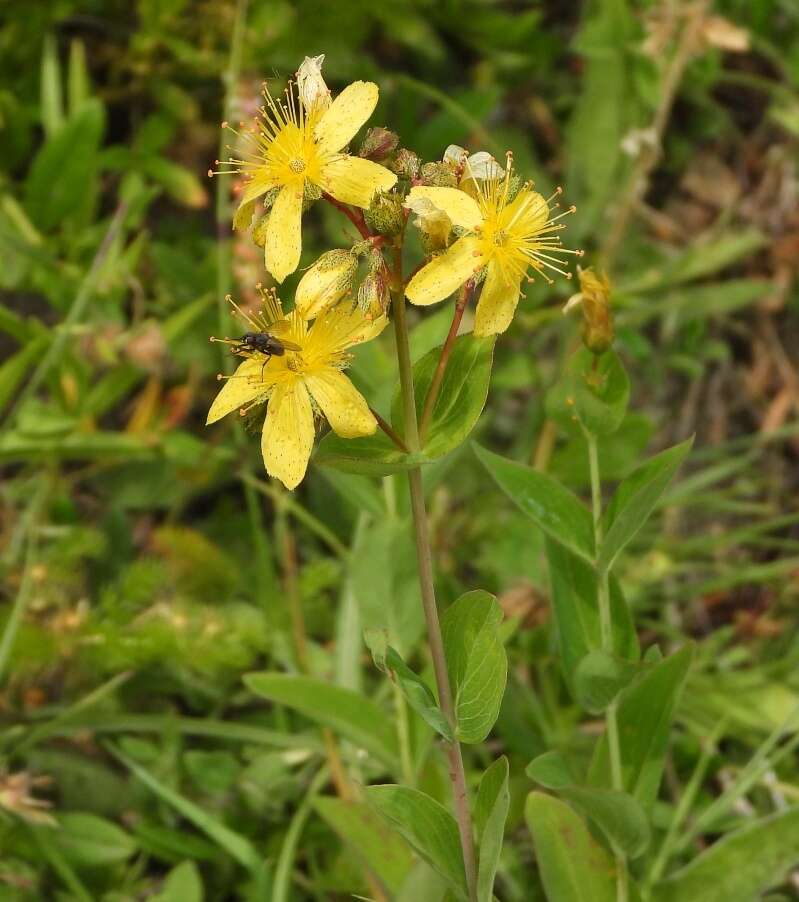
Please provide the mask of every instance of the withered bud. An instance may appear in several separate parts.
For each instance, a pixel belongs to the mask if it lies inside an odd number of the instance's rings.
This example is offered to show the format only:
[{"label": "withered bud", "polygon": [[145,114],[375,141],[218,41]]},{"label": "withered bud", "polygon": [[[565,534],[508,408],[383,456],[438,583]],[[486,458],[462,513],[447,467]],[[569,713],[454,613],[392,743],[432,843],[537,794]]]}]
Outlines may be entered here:
[{"label": "withered bud", "polygon": [[359,156],[379,163],[385,162],[394,152],[397,148],[399,143],[399,135],[383,127],[374,127],[367,130],[359,152]]},{"label": "withered bud", "polygon": [[421,177],[424,185],[440,187],[457,187],[458,181],[456,174],[448,164],[443,162],[430,162],[424,164],[421,168]]},{"label": "withered bud", "polygon": [[389,163],[389,167],[401,178],[411,181],[418,177],[420,165],[420,159],[414,152],[404,148],[399,148],[396,152],[392,161]]},{"label": "withered bud", "polygon": [[402,230],[404,223],[404,217],[401,197],[394,193],[379,191],[374,194],[370,207],[365,211],[365,219],[368,226],[376,233],[388,237],[392,237],[398,234]]},{"label": "withered bud", "polygon": [[584,269],[578,268],[580,291],[569,299],[564,307],[564,314],[578,306],[582,308],[583,318],[582,340],[585,346],[595,355],[600,355],[610,348],[615,336],[610,301],[611,286],[606,273],[595,273],[591,267]]}]

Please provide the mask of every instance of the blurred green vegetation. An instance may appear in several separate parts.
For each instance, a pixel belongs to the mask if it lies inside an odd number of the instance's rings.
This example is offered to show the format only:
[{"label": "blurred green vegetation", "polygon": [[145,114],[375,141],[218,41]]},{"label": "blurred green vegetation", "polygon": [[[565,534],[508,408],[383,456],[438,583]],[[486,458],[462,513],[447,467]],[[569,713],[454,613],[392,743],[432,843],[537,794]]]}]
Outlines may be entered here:
[{"label": "blurred green vegetation", "polygon": [[[256,109],[261,81],[291,75],[305,55],[326,53],[325,76],[337,88],[357,78],[377,81],[382,100],[370,124],[391,126],[424,159],[437,159],[452,142],[505,155],[544,192],[562,183],[566,201],[578,205],[565,239],[608,269],[614,284],[619,350],[632,377],[634,415],[599,447],[604,479],[620,479],[643,453],[697,434],[690,464],[620,566],[643,646],[699,640],[696,661],[680,707],[657,817],[664,832],[709,735],[716,734],[692,810],[707,809],[757,748],[799,705],[797,621],[799,397],[796,265],[799,242],[799,9],[792,0],[720,0],[715,4],[605,0],[583,3],[402,0],[332,3],[267,0],[53,0],[7,7],[0,33],[0,549],[5,590],[0,608],[0,900],[60,900],[341,899],[370,894],[361,857],[343,840],[340,820],[324,802],[323,738],[311,718],[257,701],[240,679],[250,669],[297,670],[289,596],[295,592],[307,623],[310,671],[319,678],[363,693],[388,712],[393,700],[361,640],[372,610],[390,605],[403,656],[420,663],[421,614],[404,482],[351,476],[316,466],[291,497],[263,473],[257,440],[229,425],[203,426],[222,360],[207,336],[236,328],[220,304],[226,291],[246,300],[264,274],[261,256],[229,230],[230,181],[205,176],[217,156],[226,103],[238,121]],[[509,624],[510,680],[500,719],[488,743],[471,749],[475,768],[503,752],[520,765],[552,747],[586,755],[586,731],[554,660],[541,535],[491,486],[466,444],[424,472],[442,604],[478,585],[498,594]],[[560,312],[571,286],[534,284],[497,352],[489,402],[475,433],[483,445],[545,468],[580,492],[588,485],[588,464],[577,428],[548,423],[544,399],[579,328]],[[521,808],[530,781],[514,776],[508,835],[496,888],[501,900],[543,899]],[[712,836],[797,800],[796,761],[784,755],[712,829]],[[388,336],[358,350],[353,379],[385,414],[396,379]],[[431,872],[398,846],[380,878],[402,900],[443,898]],[[420,786],[443,799],[446,782],[428,731],[414,714],[410,726]],[[347,225],[334,209],[315,207],[301,265],[343,242]],[[414,358],[441,342],[452,314],[414,314]],[[385,776],[385,766],[344,740],[344,763],[358,782]],[[29,787],[64,829],[43,825],[11,781],[19,773],[51,782]],[[770,899],[797,898],[786,882]],[[290,300],[299,270],[281,291]]]}]

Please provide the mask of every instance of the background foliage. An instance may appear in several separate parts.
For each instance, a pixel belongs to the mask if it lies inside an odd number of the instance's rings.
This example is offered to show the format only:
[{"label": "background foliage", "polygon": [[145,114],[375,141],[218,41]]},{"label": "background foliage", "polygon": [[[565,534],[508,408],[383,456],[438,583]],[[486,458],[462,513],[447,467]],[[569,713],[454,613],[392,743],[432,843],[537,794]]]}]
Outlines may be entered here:
[{"label": "background foliage", "polygon": [[[660,842],[671,835],[667,874],[709,841],[764,814],[783,819],[766,834],[776,850],[764,875],[721,896],[700,894],[765,845],[759,834],[739,849],[729,846],[669,899],[797,898],[785,869],[796,862],[795,827],[781,814],[799,795],[790,737],[777,741],[799,705],[797,633],[797,327],[799,10],[788,0],[720,0],[714,5],[607,0],[575,4],[385,0],[336,4],[250,0],[235,57],[237,4],[228,1],[53,2],[15,5],[0,28],[0,335],[2,605],[0,783],[0,899],[328,899],[368,893],[364,862],[396,899],[442,898],[436,875],[398,837],[330,793],[320,722],[340,736],[345,767],[359,783],[405,777],[444,802],[448,790],[429,727],[410,710],[405,745],[397,745],[392,687],[375,668],[362,638],[389,606],[397,652],[423,672],[422,625],[404,483],[315,467],[294,496],[264,479],[257,441],[228,426],[203,427],[221,362],[207,335],[220,332],[219,298],[228,290],[245,299],[264,274],[260,254],[228,231],[229,182],[204,176],[217,155],[226,91],[243,118],[254,111],[262,78],[291,74],[305,54],[327,53],[325,76],[337,86],[362,77],[380,83],[381,101],[372,123],[391,125],[424,158],[438,158],[450,142],[514,157],[544,193],[559,183],[579,211],[569,224],[568,243],[603,253],[614,282],[619,351],[632,378],[632,411],[620,431],[599,441],[603,479],[618,480],[642,457],[696,433],[695,451],[655,515],[618,562],[643,649],[697,643],[653,815]],[[478,585],[499,595],[509,662],[507,691],[492,735],[469,750],[473,774],[504,753],[511,761],[509,817],[495,892],[503,901],[544,898],[524,812],[527,762],[553,748],[583,762],[596,722],[581,715],[555,657],[543,534],[492,485],[467,443],[425,470],[442,606]],[[548,420],[546,402],[578,327],[559,312],[570,286],[532,285],[509,334],[496,345],[491,393],[475,434],[482,446],[540,467],[585,495],[589,465],[575,424]],[[390,338],[359,348],[353,379],[388,417],[395,381]],[[319,205],[302,266],[344,239],[343,219]],[[416,360],[442,341],[451,315],[445,310],[417,319],[411,340]],[[307,667],[297,664],[295,601],[305,614]],[[686,15],[703,24],[697,53],[679,43]],[[535,797],[535,818],[559,820],[550,796]],[[252,670],[283,671],[267,686],[241,677]],[[694,828],[670,835],[676,814]],[[53,809],[33,808],[25,789]],[[744,767],[759,748],[754,777]]]}]

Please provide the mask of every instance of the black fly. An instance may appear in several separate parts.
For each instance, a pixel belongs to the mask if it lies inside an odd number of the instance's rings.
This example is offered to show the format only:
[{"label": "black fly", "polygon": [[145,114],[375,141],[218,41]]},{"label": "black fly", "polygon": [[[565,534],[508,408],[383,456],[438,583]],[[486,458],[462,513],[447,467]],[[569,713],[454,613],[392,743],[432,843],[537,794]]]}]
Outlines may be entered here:
[{"label": "black fly", "polygon": [[267,331],[260,332],[246,332],[231,348],[232,353],[242,356],[246,356],[254,352],[258,352],[264,355],[264,359],[261,374],[263,380],[263,371],[272,356],[283,357],[287,350],[297,352],[302,351],[301,347],[285,339],[279,338]]}]

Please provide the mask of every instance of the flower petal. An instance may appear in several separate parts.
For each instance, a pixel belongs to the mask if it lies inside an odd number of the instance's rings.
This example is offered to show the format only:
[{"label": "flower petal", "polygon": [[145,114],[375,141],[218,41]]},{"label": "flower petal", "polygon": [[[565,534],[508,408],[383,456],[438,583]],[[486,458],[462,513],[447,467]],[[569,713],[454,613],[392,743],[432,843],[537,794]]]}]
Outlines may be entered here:
[{"label": "flower petal", "polygon": [[301,380],[295,379],[276,387],[269,401],[262,436],[262,455],[267,472],[278,479],[289,489],[294,489],[302,480],[306,472],[314,440],[313,412],[306,387]]},{"label": "flower petal", "polygon": [[245,406],[267,390],[274,380],[268,366],[264,367],[265,359],[259,356],[248,359],[239,365],[234,374],[225,379],[223,387],[213,402],[207,416],[206,425],[217,421],[231,412]]},{"label": "flower petal", "polygon": [[484,337],[502,333],[507,329],[511,322],[520,297],[520,282],[509,283],[505,281],[498,267],[489,264],[487,276],[477,305],[473,333],[476,337]]},{"label": "flower petal", "polygon": [[418,305],[429,305],[445,299],[470,278],[483,262],[478,250],[479,242],[477,238],[467,236],[458,240],[444,253],[436,257],[419,271],[411,280],[406,289],[406,295],[411,302]]},{"label": "flower petal", "polygon": [[365,159],[345,155],[336,158],[324,166],[320,180],[322,188],[333,196],[336,200],[363,208],[369,207],[373,196],[377,190],[389,191],[397,181],[397,176],[381,165]]},{"label": "flower petal", "polygon": [[418,198],[427,198],[437,207],[447,214],[454,225],[471,230],[475,229],[482,223],[482,217],[478,204],[472,197],[456,188],[442,187],[414,186],[408,196],[408,204]]},{"label": "flower petal", "polygon": [[282,282],[286,276],[295,271],[299,263],[301,251],[301,224],[303,193],[302,183],[284,186],[277,197],[270,213],[266,232],[265,251],[265,266],[278,282]]},{"label": "flower petal", "polygon": [[549,209],[546,201],[542,195],[535,191],[525,190],[520,193],[503,211],[500,218],[501,227],[511,230],[516,234],[531,235],[545,227],[549,217]]},{"label": "flower petal", "polygon": [[239,199],[241,206],[257,199],[275,187],[274,180],[266,176],[264,171],[259,169],[255,171],[254,175],[245,183]]},{"label": "flower petal", "polygon": [[377,423],[366,401],[347,376],[332,367],[328,367],[306,377],[306,384],[334,431],[341,437],[350,438],[373,434],[377,427]]},{"label": "flower petal", "polygon": [[377,103],[379,94],[378,86],[371,82],[358,81],[351,84],[336,97],[317,123],[314,132],[315,138],[323,150],[332,153],[339,151],[347,145],[371,115]]}]

